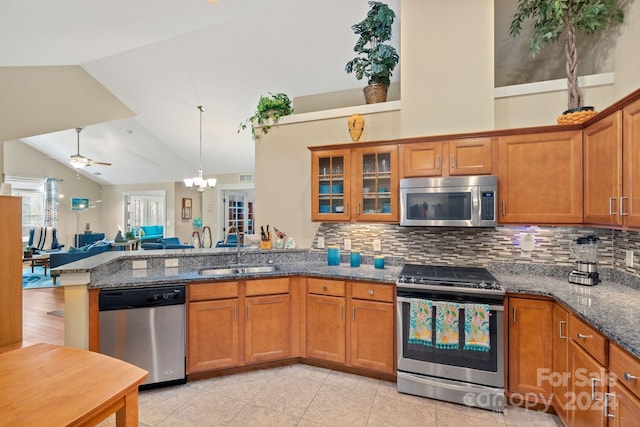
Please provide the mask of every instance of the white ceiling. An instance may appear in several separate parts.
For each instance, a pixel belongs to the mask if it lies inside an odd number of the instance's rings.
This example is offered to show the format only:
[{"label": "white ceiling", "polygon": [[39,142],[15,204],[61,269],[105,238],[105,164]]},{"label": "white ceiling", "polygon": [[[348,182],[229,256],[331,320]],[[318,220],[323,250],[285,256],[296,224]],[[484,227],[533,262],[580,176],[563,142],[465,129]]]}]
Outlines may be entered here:
[{"label": "white ceiling", "polygon": [[[291,98],[362,87],[366,82],[345,73],[344,64],[354,56],[352,49],[357,39],[349,27],[364,18],[369,7],[366,0],[115,0],[108,1],[48,0],[0,0],[0,66],[79,65],[136,114],[131,118],[93,125],[78,122],[74,127],[86,126],[80,137],[80,153],[95,160],[111,162],[113,166],[92,166],[81,171],[101,184],[125,184],[178,181],[195,174],[199,164],[199,105],[203,105],[203,167],[205,176],[254,171],[254,144],[248,131],[237,134],[238,124],[252,114],[260,94],[286,92]],[[28,145],[65,164],[69,156],[76,152],[76,131],[71,128],[53,133],[21,139]],[[393,43],[399,49],[400,0],[387,0],[397,15]],[[400,80],[398,67],[392,80]]]}]

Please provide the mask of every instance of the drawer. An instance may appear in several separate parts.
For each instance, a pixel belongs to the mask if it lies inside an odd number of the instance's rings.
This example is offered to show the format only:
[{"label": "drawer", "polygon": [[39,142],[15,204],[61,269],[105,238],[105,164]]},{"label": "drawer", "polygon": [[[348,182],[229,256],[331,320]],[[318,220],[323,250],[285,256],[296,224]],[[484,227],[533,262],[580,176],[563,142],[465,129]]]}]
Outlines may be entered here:
[{"label": "drawer", "polygon": [[315,294],[324,295],[341,296],[345,296],[345,281],[324,280],[326,279],[307,278],[308,293]]},{"label": "drawer", "polygon": [[601,364],[606,366],[607,358],[607,339],[602,334],[592,327],[587,324],[576,316],[571,316],[569,327],[569,334],[572,340],[583,348],[589,353]]},{"label": "drawer", "polygon": [[640,398],[640,363],[637,358],[629,354],[616,345],[610,343],[609,350],[609,370],[613,380],[629,389],[636,397]]},{"label": "drawer", "polygon": [[386,302],[393,302],[395,290],[394,286],[381,284],[361,283],[351,283],[352,298],[357,299]]},{"label": "drawer", "polygon": [[238,293],[239,281],[233,281],[231,282],[225,282],[207,283],[193,284],[189,285],[189,301],[199,301],[219,299],[234,298],[238,297]]},{"label": "drawer", "polygon": [[248,280],[245,285],[246,286],[245,295],[248,296],[269,295],[289,293],[289,278],[283,277],[284,278]]}]

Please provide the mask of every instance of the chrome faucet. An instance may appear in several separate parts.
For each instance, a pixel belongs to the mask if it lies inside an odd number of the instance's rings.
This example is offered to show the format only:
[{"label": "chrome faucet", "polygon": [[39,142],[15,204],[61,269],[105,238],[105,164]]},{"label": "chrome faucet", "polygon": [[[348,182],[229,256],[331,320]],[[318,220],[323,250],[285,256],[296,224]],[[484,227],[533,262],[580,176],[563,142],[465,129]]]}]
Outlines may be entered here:
[{"label": "chrome faucet", "polygon": [[240,242],[243,235],[238,229],[236,226],[236,264],[239,265],[241,264],[241,259],[243,255],[242,251],[241,250],[241,246]]}]

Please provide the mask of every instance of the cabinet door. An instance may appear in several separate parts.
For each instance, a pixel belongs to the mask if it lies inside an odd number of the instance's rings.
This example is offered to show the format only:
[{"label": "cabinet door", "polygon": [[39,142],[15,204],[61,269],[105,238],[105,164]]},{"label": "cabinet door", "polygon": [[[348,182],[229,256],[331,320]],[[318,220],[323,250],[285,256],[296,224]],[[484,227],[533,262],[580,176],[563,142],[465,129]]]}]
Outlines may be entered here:
[{"label": "cabinet door", "polygon": [[419,177],[438,176],[442,175],[442,160],[443,142],[426,142],[422,143],[414,143],[401,145],[400,153],[403,164],[403,177]]},{"label": "cabinet door", "polygon": [[582,135],[579,130],[517,135],[500,137],[498,141],[499,217],[499,223],[559,224],[566,223],[582,223]]},{"label": "cabinet door", "polygon": [[350,343],[350,361],[352,366],[394,374],[395,370],[394,359],[395,350],[394,333],[394,312],[392,303],[388,303],[358,300],[351,300]]},{"label": "cabinet door", "polygon": [[345,302],[345,298],[309,294],[307,297],[307,327],[306,331],[307,339],[307,356],[311,358],[321,359],[335,362],[346,363],[345,351],[346,341]]},{"label": "cabinet door", "polygon": [[9,344],[20,342],[23,338],[23,327],[22,276],[22,265],[16,261],[22,258],[21,226],[22,222],[22,197],[0,196],[0,235],[2,239],[0,246],[0,288],[2,295],[0,299],[0,347]]},{"label": "cabinet door", "polygon": [[621,202],[621,214],[624,218],[626,225],[632,227],[640,227],[640,100],[637,100],[623,109],[623,141],[624,145],[623,150],[624,156],[623,195],[626,199]]},{"label": "cabinet door", "polygon": [[584,129],[584,223],[614,225],[621,224],[621,217],[619,213],[622,191],[622,112],[617,111]]},{"label": "cabinet door", "polygon": [[551,383],[542,379],[543,374],[552,374],[552,348],[553,342],[551,334],[552,328],[552,302],[548,301],[522,298],[509,298],[509,324],[508,329],[509,343],[508,378],[509,392],[514,393],[527,393],[547,400],[551,395]]},{"label": "cabinet door", "polygon": [[553,376],[548,377],[553,390],[554,408],[565,424],[567,424],[569,415],[566,409],[568,395],[569,385],[568,381],[564,380],[564,375],[569,372],[569,360],[568,349],[569,351],[568,327],[569,313],[554,302],[552,312],[552,336],[553,358]]},{"label": "cabinet door", "polygon": [[240,362],[239,358],[238,311],[238,298],[229,300],[208,301],[188,303],[188,357],[187,372],[191,373],[219,368],[238,366]]},{"label": "cabinet door", "polygon": [[348,221],[350,217],[350,149],[330,150],[312,152],[312,221]]},{"label": "cabinet door", "polygon": [[640,402],[637,398],[618,383],[614,382],[609,388],[609,396],[606,409],[609,422],[609,427],[624,427],[638,425],[640,422]]},{"label": "cabinet door", "polygon": [[570,381],[571,386],[569,395],[569,399],[567,408],[571,414],[571,425],[583,427],[602,427],[606,425],[607,421],[604,415],[604,404],[605,394],[607,390],[606,377],[606,370],[584,350],[578,345],[571,341],[570,346],[570,370],[571,374]]},{"label": "cabinet door", "polygon": [[399,187],[398,174],[397,145],[358,149],[354,151],[351,175],[353,181],[352,190],[352,201],[353,217],[358,221],[399,222],[399,210],[398,193]]},{"label": "cabinet door", "polygon": [[284,295],[277,295],[246,298],[245,345],[245,363],[290,358],[290,299],[289,294]]},{"label": "cabinet door", "polygon": [[449,141],[449,175],[475,175],[490,174],[493,172],[492,155],[492,138],[479,138],[475,139],[468,139],[453,141]]}]

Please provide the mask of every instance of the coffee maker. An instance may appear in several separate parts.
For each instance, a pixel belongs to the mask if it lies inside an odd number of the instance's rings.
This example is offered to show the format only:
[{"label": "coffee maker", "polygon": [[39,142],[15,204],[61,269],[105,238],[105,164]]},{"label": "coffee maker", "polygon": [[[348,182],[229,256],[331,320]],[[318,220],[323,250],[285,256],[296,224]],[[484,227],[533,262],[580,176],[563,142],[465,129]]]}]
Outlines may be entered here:
[{"label": "coffee maker", "polygon": [[598,243],[598,238],[594,235],[581,237],[571,242],[570,247],[570,253],[575,259],[576,268],[570,273],[568,281],[571,283],[590,286],[600,283],[599,275],[597,271]]}]

